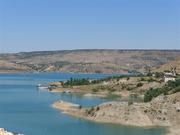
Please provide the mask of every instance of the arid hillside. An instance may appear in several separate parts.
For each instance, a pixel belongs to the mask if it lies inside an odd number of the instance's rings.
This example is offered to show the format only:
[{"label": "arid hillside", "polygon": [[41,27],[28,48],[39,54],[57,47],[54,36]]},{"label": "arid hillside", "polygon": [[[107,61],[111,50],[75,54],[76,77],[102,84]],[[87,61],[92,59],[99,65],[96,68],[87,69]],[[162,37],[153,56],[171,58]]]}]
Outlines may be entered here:
[{"label": "arid hillside", "polygon": [[63,72],[71,72],[94,73],[120,73],[141,72],[145,72],[149,68],[155,68],[174,60],[180,56],[180,50],[69,50],[65,51],[55,51],[33,52],[24,52],[12,54],[0,54],[0,60],[4,62],[0,64],[0,72],[12,72],[16,71],[18,72],[22,71],[41,72],[48,72],[52,71]]},{"label": "arid hillside", "polygon": [[32,70],[27,67],[23,65],[14,63],[12,62],[1,60],[0,61],[0,73],[7,73],[12,72],[10,73],[17,72],[26,72]]},{"label": "arid hillside", "polygon": [[156,71],[158,71],[162,72],[168,70],[172,69],[170,68],[172,67],[176,67],[177,74],[178,73],[180,73],[180,57],[176,58],[176,59],[165,64],[160,67],[161,68],[156,69]]}]

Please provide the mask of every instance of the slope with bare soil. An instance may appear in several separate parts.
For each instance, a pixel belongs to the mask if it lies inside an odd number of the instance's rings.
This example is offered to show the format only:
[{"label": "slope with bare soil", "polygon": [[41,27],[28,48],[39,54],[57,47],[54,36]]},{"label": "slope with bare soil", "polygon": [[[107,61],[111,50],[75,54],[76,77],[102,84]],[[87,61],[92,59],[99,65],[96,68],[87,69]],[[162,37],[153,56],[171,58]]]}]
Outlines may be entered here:
[{"label": "slope with bare soil", "polygon": [[20,66],[26,67],[32,71],[48,72],[52,71],[65,72],[72,72],[93,73],[117,73],[140,72],[144,72],[146,67],[150,66],[151,67],[159,67],[164,64],[168,62],[176,59],[176,57],[180,56],[180,51],[176,50],[70,50],[68,51],[57,51],[35,52],[27,52],[12,54],[1,54],[0,59],[8,63],[14,63]]}]

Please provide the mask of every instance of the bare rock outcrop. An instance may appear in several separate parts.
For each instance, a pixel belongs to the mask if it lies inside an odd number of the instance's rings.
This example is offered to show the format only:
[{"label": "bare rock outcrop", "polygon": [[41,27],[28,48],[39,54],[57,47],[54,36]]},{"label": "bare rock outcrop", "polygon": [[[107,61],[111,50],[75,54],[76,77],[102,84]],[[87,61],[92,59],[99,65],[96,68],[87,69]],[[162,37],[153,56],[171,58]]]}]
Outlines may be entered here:
[{"label": "bare rock outcrop", "polygon": [[128,102],[107,102],[91,108],[81,108],[81,106],[74,105],[66,102],[55,102],[53,106],[58,109],[64,112],[73,116],[90,120],[98,122],[109,123],[113,123],[125,125],[129,125],[142,127],[157,126],[161,126],[168,127],[168,134],[171,135],[179,135],[180,133],[180,97],[180,92],[174,94],[166,96],[162,95],[156,98],[152,101],[149,103],[133,103],[129,104]]}]

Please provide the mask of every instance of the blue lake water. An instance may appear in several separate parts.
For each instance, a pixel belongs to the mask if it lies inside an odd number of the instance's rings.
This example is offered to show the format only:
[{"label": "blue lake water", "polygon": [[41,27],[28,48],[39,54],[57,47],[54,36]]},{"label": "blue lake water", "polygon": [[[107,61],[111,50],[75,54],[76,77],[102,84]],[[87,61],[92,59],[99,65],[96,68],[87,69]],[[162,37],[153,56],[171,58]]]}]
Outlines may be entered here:
[{"label": "blue lake water", "polygon": [[105,102],[105,100],[96,98],[87,98],[75,95],[67,94],[50,93],[46,91],[38,91],[36,87],[38,83],[45,84],[49,82],[62,80],[66,80],[72,77],[75,78],[90,78],[94,79],[108,76],[109,75],[97,74],[70,74],[50,73],[28,74],[0,74],[0,127],[4,128],[10,131],[23,133],[26,135],[88,135],[164,135],[164,129],[160,128],[147,129],[131,127],[118,125],[108,124],[101,124],[74,118],[65,115],[56,110],[51,107],[52,103],[56,101],[61,99],[67,101],[81,104],[83,106],[90,106]]}]

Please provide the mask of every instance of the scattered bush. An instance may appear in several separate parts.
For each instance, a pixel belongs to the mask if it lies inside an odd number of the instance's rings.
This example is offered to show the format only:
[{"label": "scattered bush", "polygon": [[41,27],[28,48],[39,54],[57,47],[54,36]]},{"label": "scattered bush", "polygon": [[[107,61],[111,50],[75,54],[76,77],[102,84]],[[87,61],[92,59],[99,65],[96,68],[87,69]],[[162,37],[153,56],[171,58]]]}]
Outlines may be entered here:
[{"label": "scattered bush", "polygon": [[151,82],[157,81],[155,80],[151,77],[146,81]]},{"label": "scattered bush", "polygon": [[175,80],[177,81],[169,81],[166,85],[161,88],[151,88],[145,93],[144,98],[144,102],[148,102],[152,100],[153,98],[158,96],[162,94],[167,95],[173,93],[179,92],[180,90],[180,79]]},{"label": "scattered bush", "polygon": [[99,74],[103,72],[101,70],[97,70],[96,69],[95,73]]},{"label": "scattered bush", "polygon": [[140,81],[146,81],[145,78],[141,77]]},{"label": "scattered bush", "polygon": [[133,104],[133,101],[128,101],[128,106],[129,106]]},{"label": "scattered bush", "polygon": [[137,83],[136,87],[140,87],[143,86],[143,83]]},{"label": "scattered bush", "polygon": [[152,73],[148,73],[147,76],[152,76]]},{"label": "scattered bush", "polygon": [[164,73],[160,72],[155,72],[155,77],[158,78],[162,78],[164,75]]},{"label": "scattered bush", "polygon": [[131,87],[128,86],[126,87],[127,91],[130,91],[134,89],[135,88]]},{"label": "scattered bush", "polygon": [[97,88],[93,88],[92,91],[94,92],[98,92],[98,89]]},{"label": "scattered bush", "polygon": [[98,105],[96,108],[96,111],[99,111],[100,109],[100,107]]}]

